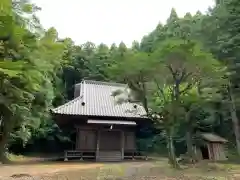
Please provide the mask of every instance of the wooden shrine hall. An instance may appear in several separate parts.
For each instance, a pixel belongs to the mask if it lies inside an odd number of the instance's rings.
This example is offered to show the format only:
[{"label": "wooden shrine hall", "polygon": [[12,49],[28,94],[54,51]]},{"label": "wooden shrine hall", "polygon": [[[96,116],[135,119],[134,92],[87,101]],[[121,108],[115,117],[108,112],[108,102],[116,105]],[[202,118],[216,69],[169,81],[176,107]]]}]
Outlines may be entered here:
[{"label": "wooden shrine hall", "polygon": [[[65,127],[70,126],[76,129],[76,141],[75,146],[73,149],[65,151],[65,160],[76,157],[82,159],[91,157],[98,161],[119,161],[130,158],[144,157],[137,151],[136,144],[136,131],[142,123],[149,121],[146,116],[146,112],[142,105],[138,103],[134,103],[127,101],[123,103],[119,103],[119,99],[129,99],[129,93],[123,93],[130,90],[129,89],[126,84],[113,83],[85,80],[80,83],[75,85],[74,99],[52,110],[53,118],[60,127]],[[119,95],[113,96],[115,91],[123,91]]]}]

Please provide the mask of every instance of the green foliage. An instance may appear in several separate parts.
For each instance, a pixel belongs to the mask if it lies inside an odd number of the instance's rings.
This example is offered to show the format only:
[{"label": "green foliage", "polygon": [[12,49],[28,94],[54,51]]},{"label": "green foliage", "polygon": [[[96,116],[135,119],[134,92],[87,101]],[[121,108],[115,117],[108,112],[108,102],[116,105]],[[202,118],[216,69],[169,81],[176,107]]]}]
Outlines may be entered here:
[{"label": "green foliage", "polygon": [[109,47],[103,43],[99,45],[89,42],[77,45],[69,38],[59,40],[57,30],[53,28],[44,31],[35,13],[41,9],[27,0],[0,0],[0,110],[3,127],[3,139],[0,143],[0,157],[7,149],[6,144],[11,145],[18,143],[24,145],[33,144],[40,139],[55,140],[62,142],[67,142],[71,141],[53,122],[49,113],[50,108],[60,105],[73,98],[74,85],[80,82],[83,78],[104,81],[113,81],[127,83],[131,90],[113,92],[112,96],[117,96],[121,94],[127,94],[124,98],[120,99],[118,103],[124,103],[129,100],[142,103],[155,123],[154,128],[156,132],[146,139],[139,138],[140,149],[151,150],[166,146],[174,148],[174,145],[179,144],[185,147],[186,143],[185,133],[191,131],[193,137],[197,136],[197,131],[215,131],[223,135],[230,134],[229,138],[234,135],[231,122],[235,114],[239,115],[239,80],[238,76],[240,52],[239,30],[240,24],[239,17],[240,7],[237,0],[227,0],[219,3],[205,15],[199,12],[193,15],[187,13],[183,18],[179,17],[173,8],[165,25],[159,23],[152,32],[142,38],[141,42],[134,41],[130,49],[122,41],[119,45],[113,44]]}]

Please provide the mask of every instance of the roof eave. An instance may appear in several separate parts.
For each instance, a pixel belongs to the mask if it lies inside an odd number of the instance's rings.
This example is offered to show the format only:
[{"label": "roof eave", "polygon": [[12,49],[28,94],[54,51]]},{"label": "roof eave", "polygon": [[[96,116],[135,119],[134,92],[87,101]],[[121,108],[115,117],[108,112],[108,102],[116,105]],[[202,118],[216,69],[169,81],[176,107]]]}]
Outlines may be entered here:
[{"label": "roof eave", "polygon": [[111,117],[109,118],[124,118],[139,119],[150,119],[146,116],[138,116],[140,117],[134,116],[107,116],[103,115],[105,116],[101,115],[90,115],[76,114],[72,114],[68,113],[70,114],[62,113],[58,113],[51,110],[52,114],[57,115],[72,116],[78,116],[91,117],[89,118],[93,117],[97,118],[98,117],[107,118]]}]

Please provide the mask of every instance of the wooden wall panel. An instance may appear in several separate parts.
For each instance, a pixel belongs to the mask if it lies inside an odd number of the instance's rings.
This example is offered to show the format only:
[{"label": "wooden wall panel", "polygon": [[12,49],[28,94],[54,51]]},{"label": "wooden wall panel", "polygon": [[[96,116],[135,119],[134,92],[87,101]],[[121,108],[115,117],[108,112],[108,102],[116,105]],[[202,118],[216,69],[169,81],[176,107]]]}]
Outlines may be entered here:
[{"label": "wooden wall panel", "polygon": [[227,159],[225,153],[223,144],[217,143],[213,143],[213,145],[214,149],[213,147],[214,155],[214,160],[226,160]]},{"label": "wooden wall panel", "polygon": [[124,148],[126,150],[135,150],[136,148],[136,144],[135,133],[133,132],[124,132],[125,137]]},{"label": "wooden wall panel", "polygon": [[97,142],[96,136],[97,134],[95,130],[90,130],[78,129],[77,133],[76,144],[76,149],[79,150],[96,150],[96,140]]},{"label": "wooden wall panel", "polygon": [[[115,129],[110,131],[105,129],[99,128],[97,129],[96,127],[88,125],[84,125],[86,126],[76,126],[77,130],[76,139],[76,150],[86,150],[95,151],[97,148],[97,134],[98,130],[100,130],[99,135],[99,149],[102,150],[121,150],[123,144],[125,150],[130,150],[128,151],[136,150],[136,141],[135,132],[133,131],[128,131],[124,130],[124,128],[121,130],[115,130]],[[124,131],[124,138],[122,142],[122,137],[121,132]]]}]

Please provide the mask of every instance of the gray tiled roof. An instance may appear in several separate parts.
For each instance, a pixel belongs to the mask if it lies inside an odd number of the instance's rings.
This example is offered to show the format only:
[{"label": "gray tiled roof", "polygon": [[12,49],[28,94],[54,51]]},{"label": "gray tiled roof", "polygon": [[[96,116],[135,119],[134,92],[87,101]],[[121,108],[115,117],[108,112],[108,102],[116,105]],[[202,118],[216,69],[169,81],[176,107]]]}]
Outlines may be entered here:
[{"label": "gray tiled roof", "polygon": [[117,90],[126,90],[127,86],[124,84],[113,83],[103,82],[96,81],[84,80],[78,86],[80,85],[80,92],[79,96],[65,104],[56,108],[51,111],[56,114],[76,115],[97,116],[101,116],[130,117],[143,118],[146,113],[145,109],[141,105],[137,105],[132,103],[124,103],[120,104],[116,102],[116,97],[112,96],[112,93]]}]

